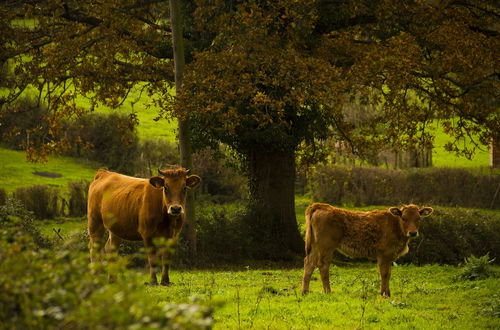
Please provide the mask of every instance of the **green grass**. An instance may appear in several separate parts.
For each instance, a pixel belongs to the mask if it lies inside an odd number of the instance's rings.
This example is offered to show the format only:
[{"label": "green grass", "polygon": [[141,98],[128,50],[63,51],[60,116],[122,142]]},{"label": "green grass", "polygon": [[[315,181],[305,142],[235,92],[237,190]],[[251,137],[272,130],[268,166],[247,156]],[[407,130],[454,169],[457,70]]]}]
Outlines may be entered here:
[{"label": "green grass", "polygon": [[36,222],[37,227],[39,228],[42,235],[49,238],[57,238],[57,235],[54,231],[54,229],[59,232],[59,233],[63,238],[67,238],[71,236],[77,235],[82,232],[87,228],[87,220],[85,216],[81,218],[62,218],[55,220],[40,220]]},{"label": "green grass", "polygon": [[145,291],[154,299],[171,302],[189,302],[195,297],[198,301],[215,306],[215,329],[354,329],[358,328],[379,329],[491,329],[500,327],[500,318],[493,313],[499,312],[500,296],[500,279],[494,278],[472,282],[454,282],[454,277],[460,272],[459,268],[448,266],[404,266],[394,267],[391,282],[393,298],[384,299],[379,296],[379,280],[375,265],[370,262],[332,266],[330,272],[333,292],[328,295],[322,294],[319,274],[315,273],[311,286],[312,293],[304,297],[300,295],[302,272],[300,267],[289,269],[254,269],[250,267],[228,271],[206,270],[173,271],[171,277],[174,285],[170,287],[146,287]]},{"label": "green grass", "polygon": [[[48,163],[32,163],[27,161],[25,152],[0,148],[0,187],[9,192],[11,192],[20,187],[24,187],[36,185],[47,185],[59,187],[65,190],[68,181],[91,180],[99,166],[94,163],[68,157],[50,157]],[[32,172],[48,172],[63,175],[58,178],[53,178],[36,175]]]},{"label": "green grass", "polygon": [[[140,89],[141,86],[136,86],[129,94],[126,100],[122,105],[115,109],[110,108],[106,106],[100,106],[96,109],[98,112],[105,113],[115,112],[125,114],[136,114],[139,122],[137,129],[138,135],[140,140],[151,139],[164,139],[173,143],[176,141],[177,129],[177,119],[165,119],[155,120],[158,116],[158,109],[148,103],[151,103],[145,91],[141,96]],[[79,96],[77,103],[83,107],[90,108],[90,100]]]},{"label": "green grass", "polygon": [[[480,146],[481,150],[477,148],[473,156],[470,160],[463,156],[459,157],[454,153],[447,151],[444,147],[446,143],[451,141],[451,138],[441,130],[436,130],[435,135],[434,147],[432,155],[432,162],[434,167],[453,167],[474,168],[485,167],[489,166],[490,159],[488,146]],[[472,146],[471,142],[469,141],[465,143],[468,148]]]}]

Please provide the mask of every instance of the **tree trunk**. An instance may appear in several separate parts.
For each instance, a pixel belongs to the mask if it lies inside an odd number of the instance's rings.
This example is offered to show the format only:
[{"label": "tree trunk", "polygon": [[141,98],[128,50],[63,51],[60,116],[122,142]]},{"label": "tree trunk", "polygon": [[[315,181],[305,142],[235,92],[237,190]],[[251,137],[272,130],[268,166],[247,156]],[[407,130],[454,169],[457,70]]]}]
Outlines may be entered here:
[{"label": "tree trunk", "polygon": [[298,227],[296,219],[294,197],[295,199],[295,151],[264,152],[253,150],[248,153],[248,171],[250,183],[251,202],[245,220],[249,235],[253,257],[267,259],[288,259],[302,253],[304,246]]},{"label": "tree trunk", "polygon": [[[182,28],[183,24],[179,0],[170,0],[170,16],[172,28],[172,37],[174,57],[175,77],[175,81],[176,93],[180,91],[182,87],[183,76],[185,69],[184,43],[182,35]],[[179,136],[179,142],[181,165],[185,168],[190,169],[192,165],[191,131],[189,121],[183,121],[179,120],[178,124]],[[186,229],[189,252],[192,258],[195,258],[197,248],[196,244],[195,213],[195,202],[193,192],[188,192],[186,207]]]}]

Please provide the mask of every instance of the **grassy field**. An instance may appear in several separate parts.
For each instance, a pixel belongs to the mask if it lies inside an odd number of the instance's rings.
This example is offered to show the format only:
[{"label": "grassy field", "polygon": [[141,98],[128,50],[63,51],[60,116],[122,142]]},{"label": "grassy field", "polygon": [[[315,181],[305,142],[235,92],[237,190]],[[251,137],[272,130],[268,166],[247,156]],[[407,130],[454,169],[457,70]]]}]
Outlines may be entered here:
[{"label": "grassy field", "polygon": [[[67,157],[51,157],[47,163],[31,163],[26,160],[26,154],[23,152],[0,148],[0,183],[0,187],[9,192],[13,191],[19,187],[38,185],[49,185],[59,187],[65,189],[68,181],[91,180],[99,166],[97,164],[79,159]],[[60,175],[60,177],[51,177],[36,175],[33,172],[42,172]]]},{"label": "grassy field", "polygon": [[[125,114],[136,114],[139,123],[137,132],[140,140],[151,139],[164,139],[171,142],[175,142],[177,133],[177,120],[173,119],[168,120],[166,119],[155,120],[158,115],[158,111],[154,106],[150,105],[150,101],[145,93],[141,94],[140,91],[140,86],[139,86],[130,92],[125,102],[119,107],[114,109],[104,106],[99,106],[95,111],[106,113],[115,112]],[[90,102],[86,99],[81,97],[78,100],[80,106],[90,108]]]},{"label": "grassy field", "polygon": [[459,268],[448,266],[406,266],[394,267],[392,281],[393,297],[384,299],[378,295],[379,281],[375,265],[370,263],[360,263],[331,266],[330,271],[333,293],[329,295],[322,294],[317,272],[311,285],[312,293],[304,297],[300,296],[302,268],[282,269],[255,269],[249,268],[228,271],[206,270],[174,271],[172,275],[173,287],[146,288],[147,292],[160,301],[187,302],[195,297],[200,301],[216,306],[214,316],[216,329],[472,329],[499,329],[500,319],[496,314],[500,310],[500,282],[498,278],[471,282],[454,282],[454,277],[460,272]]},{"label": "grassy field", "polygon": [[470,160],[465,157],[458,157],[452,152],[447,151],[444,147],[446,143],[450,141],[450,137],[440,130],[435,131],[436,136],[435,137],[434,148],[432,154],[432,158],[433,166],[438,167],[457,167],[472,168],[485,167],[489,166],[490,159],[488,146],[481,146],[481,149],[476,149],[475,153]]}]

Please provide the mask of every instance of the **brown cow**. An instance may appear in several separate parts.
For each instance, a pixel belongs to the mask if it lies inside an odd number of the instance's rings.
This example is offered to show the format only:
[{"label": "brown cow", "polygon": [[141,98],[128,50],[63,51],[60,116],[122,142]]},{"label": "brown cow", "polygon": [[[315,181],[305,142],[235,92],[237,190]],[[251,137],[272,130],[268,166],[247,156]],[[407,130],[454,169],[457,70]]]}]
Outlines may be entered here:
[{"label": "brown cow", "polygon": [[381,279],[381,295],[390,296],[389,282],[392,262],[408,252],[409,238],[418,236],[419,222],[421,217],[426,217],[432,213],[433,209],[429,207],[420,208],[415,205],[408,205],[401,208],[393,207],[387,211],[379,210],[367,212],[353,211],[337,208],[327,204],[313,203],[306,211],[306,226],[305,245],[306,255],[304,262],[304,272],[302,293],[306,294],[309,290],[309,284],[314,268],[319,267],[324,293],[330,293],[329,274],[329,267],[335,249],[349,257],[376,259]]},{"label": "brown cow", "polygon": [[[173,170],[158,170],[160,176],[144,179],[127,176],[102,169],[98,170],[89,188],[88,201],[88,230],[90,238],[90,249],[91,261],[95,261],[97,255],[102,251],[104,234],[108,231],[109,235],[105,248],[106,253],[116,251],[122,239],[135,241],[143,240],[147,251],[150,270],[151,284],[156,285],[157,281],[155,268],[156,260],[156,252],[153,242],[154,238],[177,238],[181,230],[185,216],[185,208],[187,189],[196,187],[200,182],[200,177],[193,175],[188,176],[188,170],[181,168]],[[169,285],[168,262],[170,256],[168,252],[162,252],[162,272],[161,285]]]}]

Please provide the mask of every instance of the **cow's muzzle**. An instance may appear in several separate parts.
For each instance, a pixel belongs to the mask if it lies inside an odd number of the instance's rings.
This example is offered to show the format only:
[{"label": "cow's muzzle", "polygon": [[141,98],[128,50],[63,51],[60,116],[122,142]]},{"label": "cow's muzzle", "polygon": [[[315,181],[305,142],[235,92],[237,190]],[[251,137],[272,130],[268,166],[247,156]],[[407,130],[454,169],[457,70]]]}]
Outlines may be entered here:
[{"label": "cow's muzzle", "polygon": [[177,216],[182,214],[183,210],[182,206],[174,205],[176,206],[171,206],[168,211],[169,215]]},{"label": "cow's muzzle", "polygon": [[408,232],[407,236],[408,235],[410,237],[417,237],[418,235],[418,231],[411,231],[413,232]]}]

